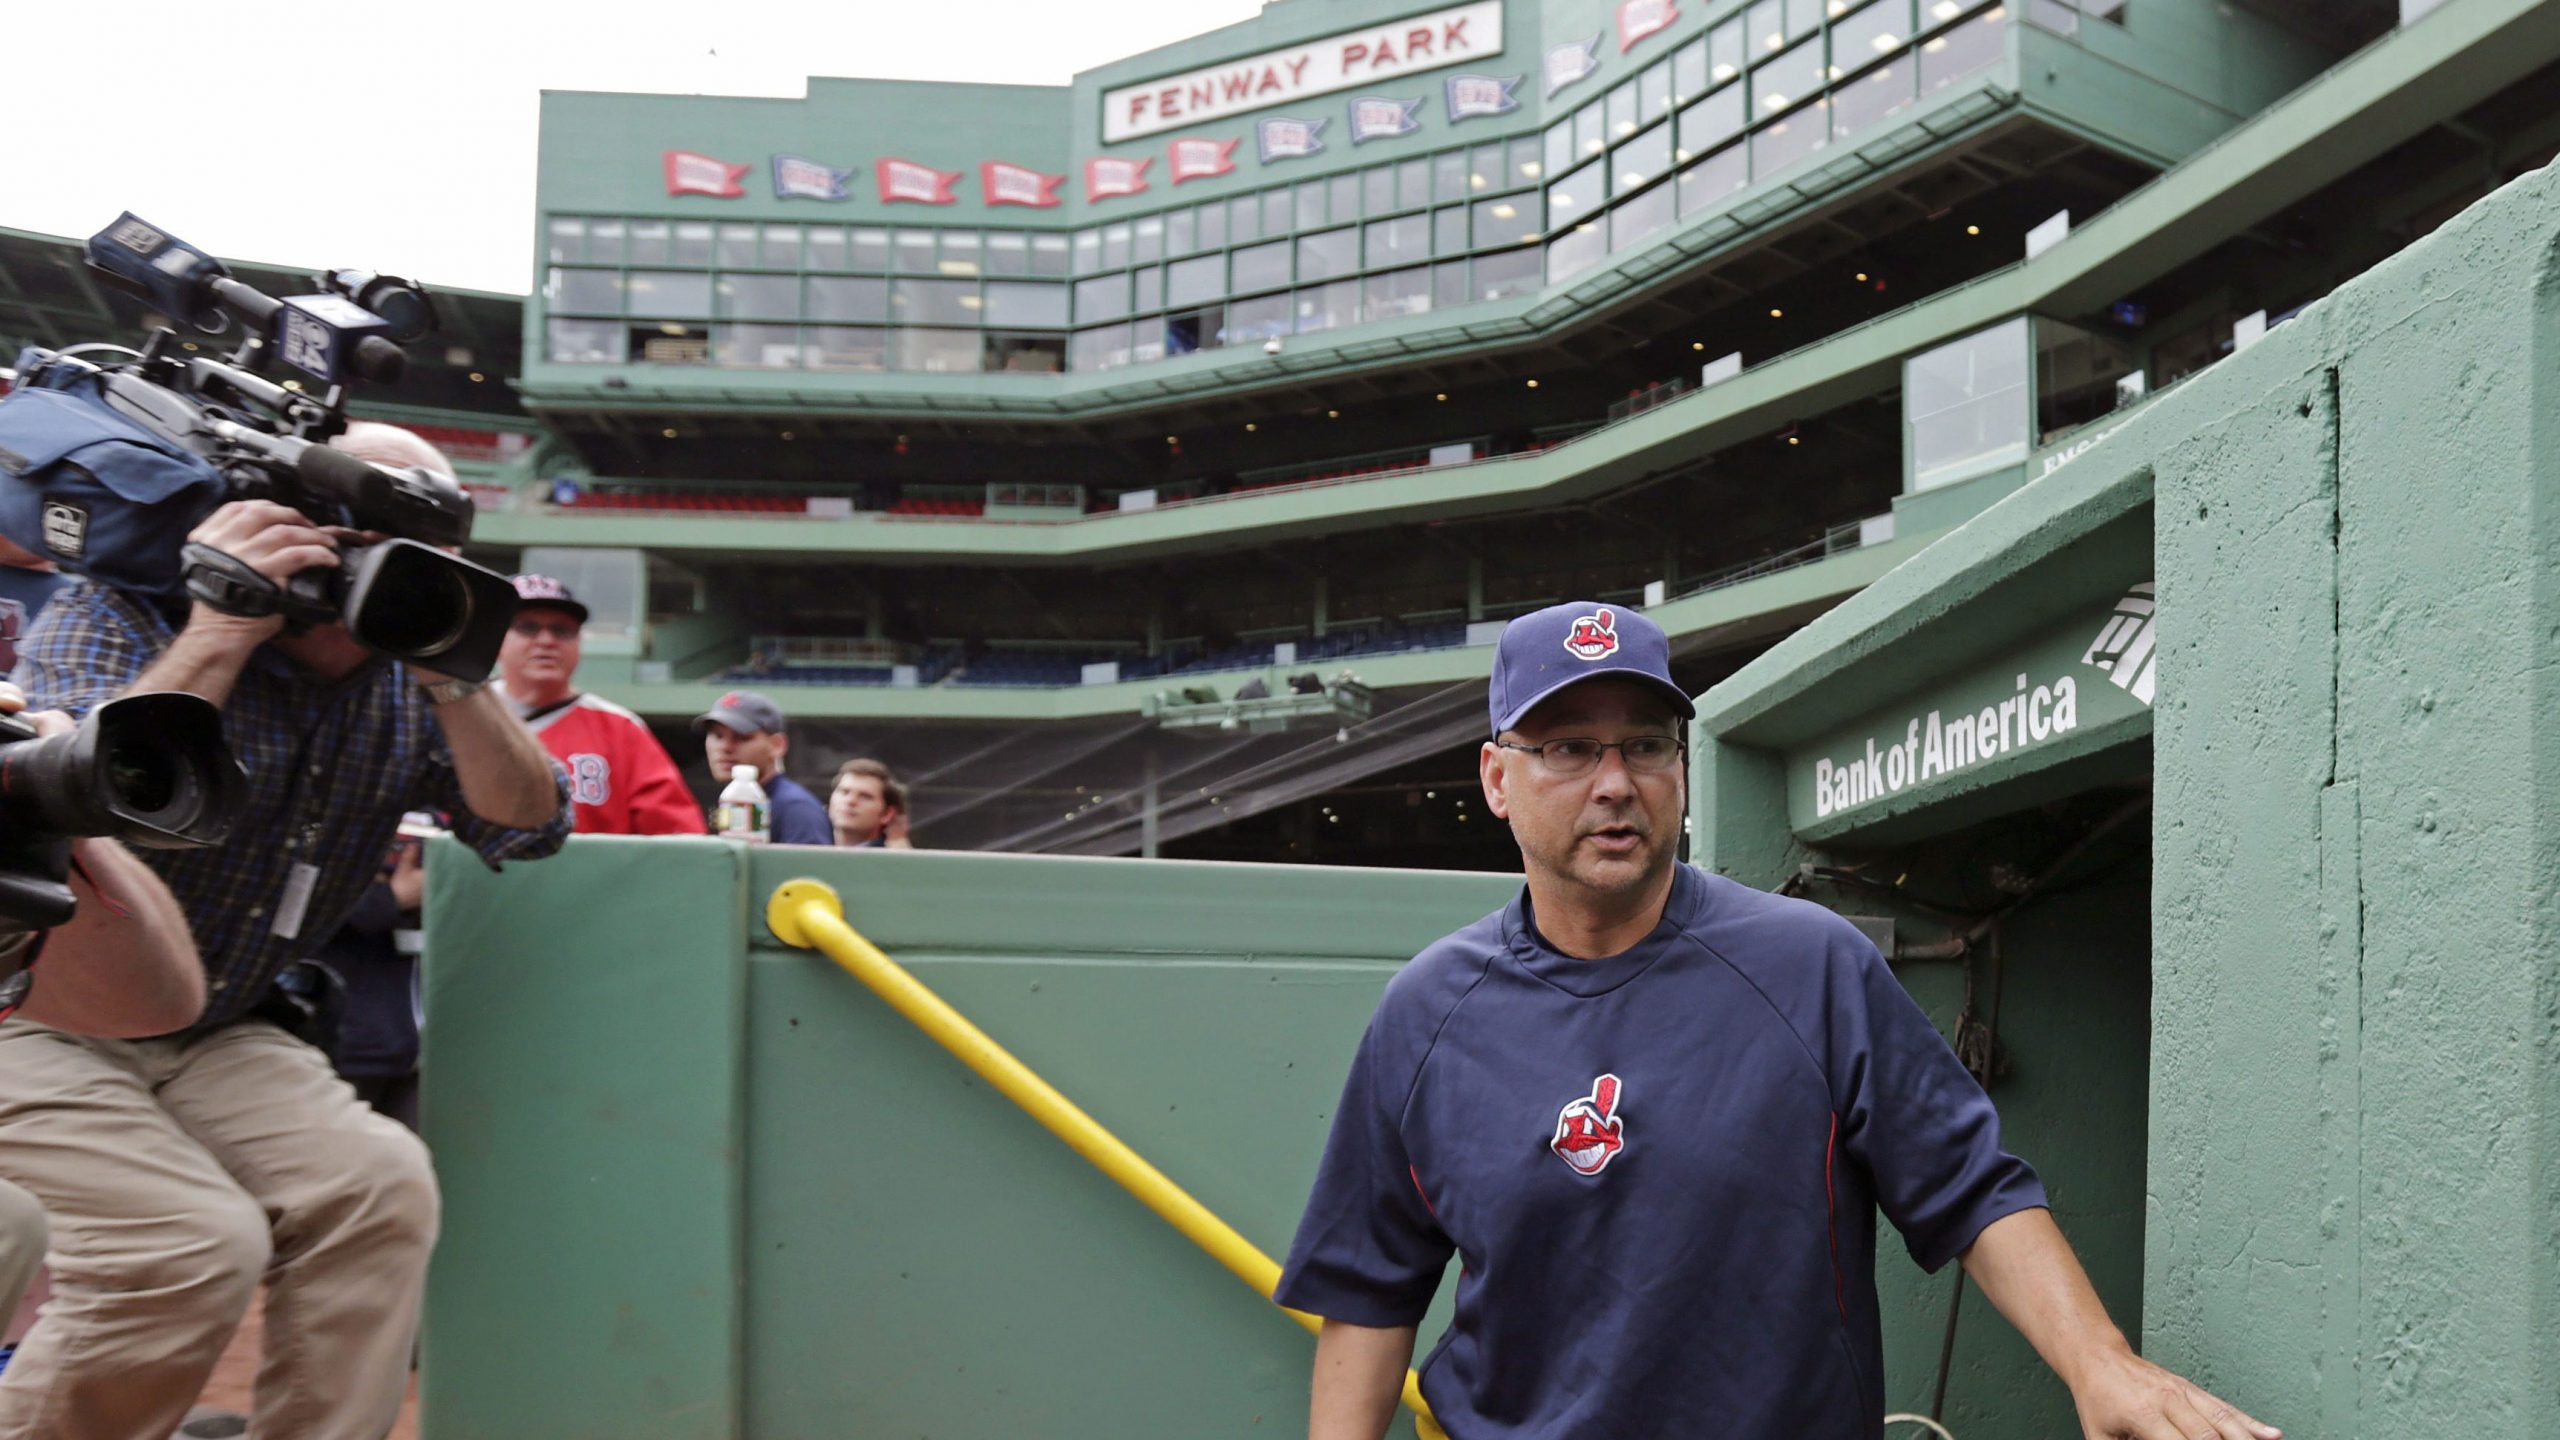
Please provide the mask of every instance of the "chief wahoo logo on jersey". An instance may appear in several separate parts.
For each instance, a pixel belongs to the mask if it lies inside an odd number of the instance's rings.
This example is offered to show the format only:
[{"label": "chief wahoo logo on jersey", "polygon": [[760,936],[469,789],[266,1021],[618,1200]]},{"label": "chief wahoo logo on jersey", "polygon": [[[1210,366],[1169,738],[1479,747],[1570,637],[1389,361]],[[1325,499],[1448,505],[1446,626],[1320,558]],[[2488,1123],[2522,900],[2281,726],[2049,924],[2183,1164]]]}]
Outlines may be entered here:
[{"label": "chief wahoo logo on jersey", "polygon": [[1560,1111],[1550,1149],[1580,1176],[1597,1176],[1625,1146],[1625,1118],[1617,1113],[1621,1095],[1621,1081],[1613,1074],[1602,1074],[1593,1083],[1591,1094],[1570,1100]]}]

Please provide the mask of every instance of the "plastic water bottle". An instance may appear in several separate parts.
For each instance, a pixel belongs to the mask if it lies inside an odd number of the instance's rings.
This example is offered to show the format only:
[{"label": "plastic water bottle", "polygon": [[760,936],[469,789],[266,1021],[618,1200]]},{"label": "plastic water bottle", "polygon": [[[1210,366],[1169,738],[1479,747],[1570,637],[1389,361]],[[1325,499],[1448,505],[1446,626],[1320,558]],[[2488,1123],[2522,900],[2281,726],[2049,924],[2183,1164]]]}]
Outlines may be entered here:
[{"label": "plastic water bottle", "polygon": [[731,779],[718,798],[716,833],[721,837],[753,843],[769,843],[771,838],[769,797],[759,782],[757,768],[751,765],[733,766]]}]

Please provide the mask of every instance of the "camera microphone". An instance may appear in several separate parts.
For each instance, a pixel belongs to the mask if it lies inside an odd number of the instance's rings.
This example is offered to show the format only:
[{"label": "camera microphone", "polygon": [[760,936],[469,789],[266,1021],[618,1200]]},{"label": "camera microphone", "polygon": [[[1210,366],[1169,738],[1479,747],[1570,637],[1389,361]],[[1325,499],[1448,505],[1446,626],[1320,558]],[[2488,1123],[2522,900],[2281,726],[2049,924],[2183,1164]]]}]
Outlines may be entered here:
[{"label": "camera microphone", "polygon": [[87,262],[149,300],[158,310],[205,333],[221,333],[229,319],[214,284],[228,279],[227,266],[128,211],[86,243]]},{"label": "camera microphone", "polygon": [[398,324],[342,293],[271,297],[231,277],[222,262],[128,211],[86,243],[89,263],[169,315],[205,333],[221,334],[234,314],[272,344],[285,362],[329,385],[351,377],[388,385],[402,378],[407,357],[397,344],[418,326],[432,327],[432,307],[413,286],[359,272],[335,272],[333,285],[341,274],[398,310]]}]

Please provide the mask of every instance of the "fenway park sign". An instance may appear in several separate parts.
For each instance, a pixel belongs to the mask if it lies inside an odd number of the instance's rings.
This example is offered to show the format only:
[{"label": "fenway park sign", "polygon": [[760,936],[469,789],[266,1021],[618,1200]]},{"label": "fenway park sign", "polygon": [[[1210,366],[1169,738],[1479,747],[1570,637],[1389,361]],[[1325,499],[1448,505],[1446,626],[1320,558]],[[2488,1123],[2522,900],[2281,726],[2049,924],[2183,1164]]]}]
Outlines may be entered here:
[{"label": "fenway park sign", "polygon": [[1502,50],[1502,0],[1479,0],[1355,30],[1346,31],[1217,65],[1110,89],[1103,94],[1103,141],[1114,143],[1358,87],[1369,87],[1454,64],[1482,62]]}]

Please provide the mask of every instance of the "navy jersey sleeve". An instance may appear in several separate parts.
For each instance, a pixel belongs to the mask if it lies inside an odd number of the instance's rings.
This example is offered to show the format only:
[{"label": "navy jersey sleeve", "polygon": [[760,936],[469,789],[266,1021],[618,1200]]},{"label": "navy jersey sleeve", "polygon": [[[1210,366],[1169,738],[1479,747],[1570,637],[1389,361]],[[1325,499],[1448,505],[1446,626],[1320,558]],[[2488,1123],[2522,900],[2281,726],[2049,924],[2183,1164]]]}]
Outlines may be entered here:
[{"label": "navy jersey sleeve", "polygon": [[1969,1247],[1986,1225],[2017,1210],[2047,1206],[2045,1191],[2031,1167],[2002,1148],[1999,1119],[1993,1104],[1868,940],[1843,924],[1830,940],[1831,993],[1829,1050],[1834,1095],[1839,1099],[1840,1146],[1870,1174],[1878,1206],[1899,1230],[1914,1260],[1932,1273]]},{"label": "navy jersey sleeve", "polygon": [[1414,1058],[1403,1054],[1389,1010],[1383,1006],[1363,1038],[1341,1097],[1316,1180],[1274,1298],[1284,1306],[1359,1325],[1390,1328],[1417,1324],[1427,1309],[1453,1249],[1423,1199],[1400,1133],[1401,1112],[1414,1080]]}]

